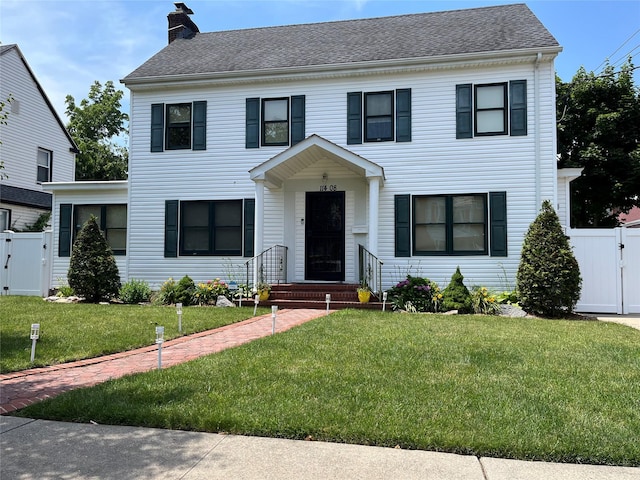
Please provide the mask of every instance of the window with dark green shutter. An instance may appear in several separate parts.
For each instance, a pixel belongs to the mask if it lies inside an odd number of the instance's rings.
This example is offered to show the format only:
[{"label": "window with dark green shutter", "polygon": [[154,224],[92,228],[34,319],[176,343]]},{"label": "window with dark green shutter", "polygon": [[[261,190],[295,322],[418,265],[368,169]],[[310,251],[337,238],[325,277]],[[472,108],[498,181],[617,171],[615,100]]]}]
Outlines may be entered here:
[{"label": "window with dark green shutter", "polygon": [[151,109],[151,152],[162,152],[164,149],[164,104],[152,104]]},{"label": "window with dark green shutter", "polygon": [[490,241],[491,245],[490,252],[491,256],[500,256],[505,257],[508,255],[507,246],[507,207],[506,192],[489,192],[490,224]]},{"label": "window with dark green shutter", "polygon": [[527,135],[527,89],[526,80],[510,81],[510,134],[513,136],[523,136]]},{"label": "window with dark green shutter", "polygon": [[206,125],[207,101],[197,101],[193,103],[193,150],[206,150]]},{"label": "window with dark green shutter", "polygon": [[260,128],[260,98],[246,98],[245,137],[245,148],[259,148]]},{"label": "window with dark green shutter", "polygon": [[407,257],[411,256],[411,226],[410,203],[410,195],[397,195],[394,197],[395,213],[395,257]]},{"label": "window with dark green shutter", "polygon": [[401,89],[396,91],[396,142],[411,142],[411,89]]},{"label": "window with dark green shutter", "polygon": [[200,201],[180,201],[179,240],[179,255],[220,255],[239,256],[243,254],[242,236],[243,232],[243,200],[204,200]]},{"label": "window with dark green shutter", "polygon": [[305,95],[291,96],[291,144],[292,146],[300,142],[305,139],[306,132],[305,131]]},{"label": "window with dark green shutter", "polygon": [[178,256],[178,200],[167,200],[165,203],[165,223],[164,246],[164,257],[170,258]]},{"label": "window with dark green shutter", "polygon": [[246,109],[245,148],[257,148],[261,146],[283,146],[294,145],[305,139],[306,134],[305,117],[306,100],[304,95],[279,98],[246,98]]},{"label": "window with dark green shutter", "polygon": [[514,136],[527,136],[527,85],[526,80],[515,80],[508,83],[478,84],[479,85],[466,84],[456,85],[456,139],[471,138],[475,136],[509,135]]},{"label": "window with dark green shutter", "polygon": [[151,104],[151,121],[150,148],[151,152],[161,152],[165,150],[191,149],[196,150],[206,150],[206,125],[207,101],[197,101],[192,103],[170,104]]},{"label": "window with dark green shutter", "polygon": [[244,257],[254,257],[254,251],[255,217],[255,199],[244,199]]},{"label": "window with dark green shutter", "polygon": [[58,257],[69,257],[71,254],[72,230],[72,204],[61,204],[60,207],[59,232],[59,242]]},{"label": "window with dark green shutter", "polygon": [[73,235],[74,240],[84,225],[91,217],[95,217],[100,230],[104,236],[114,255],[126,255],[127,233],[127,204],[84,204],[82,205],[74,205],[73,212]]},{"label": "window with dark green shutter", "polygon": [[362,92],[351,92],[347,94],[347,144],[362,144]]}]

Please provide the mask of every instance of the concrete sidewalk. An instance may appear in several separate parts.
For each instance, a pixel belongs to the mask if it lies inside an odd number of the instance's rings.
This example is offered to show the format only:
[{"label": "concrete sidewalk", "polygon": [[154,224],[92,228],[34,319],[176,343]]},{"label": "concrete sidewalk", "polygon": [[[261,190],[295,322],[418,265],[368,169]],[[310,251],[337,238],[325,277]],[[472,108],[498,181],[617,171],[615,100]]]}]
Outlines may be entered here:
[{"label": "concrete sidewalk", "polygon": [[495,480],[639,480],[640,468],[596,466],[519,461],[422,451],[304,441],[115,426],[67,423],[2,416],[0,420],[0,479],[45,480],[63,478],[69,480],[92,479],[136,480],[143,479],[189,480],[214,479],[348,479]]}]

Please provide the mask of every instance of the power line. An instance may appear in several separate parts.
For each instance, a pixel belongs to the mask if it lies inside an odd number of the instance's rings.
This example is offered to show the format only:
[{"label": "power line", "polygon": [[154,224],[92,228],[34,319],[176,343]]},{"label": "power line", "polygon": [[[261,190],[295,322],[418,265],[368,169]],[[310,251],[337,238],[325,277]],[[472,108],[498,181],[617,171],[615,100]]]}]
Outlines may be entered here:
[{"label": "power line", "polygon": [[612,53],[603,60],[600,65],[598,65],[594,71],[596,71],[600,69],[603,65],[607,63],[608,59],[612,57],[614,55],[628,43],[633,37],[639,33],[640,33],[640,29],[638,29],[626,40]]}]

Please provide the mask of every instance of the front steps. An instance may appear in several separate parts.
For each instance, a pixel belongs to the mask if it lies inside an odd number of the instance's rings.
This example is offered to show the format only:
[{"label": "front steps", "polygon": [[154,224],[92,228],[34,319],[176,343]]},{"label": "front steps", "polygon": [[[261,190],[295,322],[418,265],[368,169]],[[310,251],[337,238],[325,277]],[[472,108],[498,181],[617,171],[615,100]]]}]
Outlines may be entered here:
[{"label": "front steps", "polygon": [[[326,294],[331,294],[331,299],[329,306],[330,310],[347,309],[345,308],[382,310],[384,304],[372,293],[370,303],[359,303],[356,290],[359,284],[331,283],[295,283],[287,284],[273,285],[268,301],[260,302],[260,306],[270,306],[277,305],[279,309],[293,308],[327,309]],[[388,302],[385,309],[390,310]]]}]

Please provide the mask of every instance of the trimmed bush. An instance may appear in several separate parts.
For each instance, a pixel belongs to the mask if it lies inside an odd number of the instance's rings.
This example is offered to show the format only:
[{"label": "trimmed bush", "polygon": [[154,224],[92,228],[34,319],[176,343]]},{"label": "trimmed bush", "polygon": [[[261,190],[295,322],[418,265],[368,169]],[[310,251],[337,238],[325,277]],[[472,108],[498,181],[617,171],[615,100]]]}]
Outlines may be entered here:
[{"label": "trimmed bush", "polygon": [[443,296],[441,310],[444,311],[457,310],[459,314],[472,313],[471,296],[469,291],[463,282],[464,278],[460,271],[459,267],[457,267],[456,272],[452,275],[450,283],[447,286],[442,293]]},{"label": "trimmed bush", "polygon": [[178,283],[175,290],[175,302],[184,304],[182,306],[188,306],[194,304],[194,296],[196,289],[194,281],[186,274]]},{"label": "trimmed bush", "polygon": [[547,200],[542,203],[542,210],[530,226],[524,240],[521,257],[516,279],[520,305],[526,312],[537,315],[549,317],[555,317],[572,311],[580,297],[581,285],[581,280],[578,262],[575,258],[567,237],[562,230],[559,219],[550,202]]},{"label": "trimmed bush", "polygon": [[73,246],[67,278],[70,287],[75,291],[76,295],[83,297],[86,301],[96,303],[103,300],[110,300],[118,295],[120,287],[120,277],[113,253],[97,224],[95,215],[91,217],[81,229]]},{"label": "trimmed bush", "polygon": [[135,304],[149,301],[151,294],[151,290],[148,284],[143,280],[131,279],[122,286],[119,293],[119,297],[122,302],[128,304]]}]

